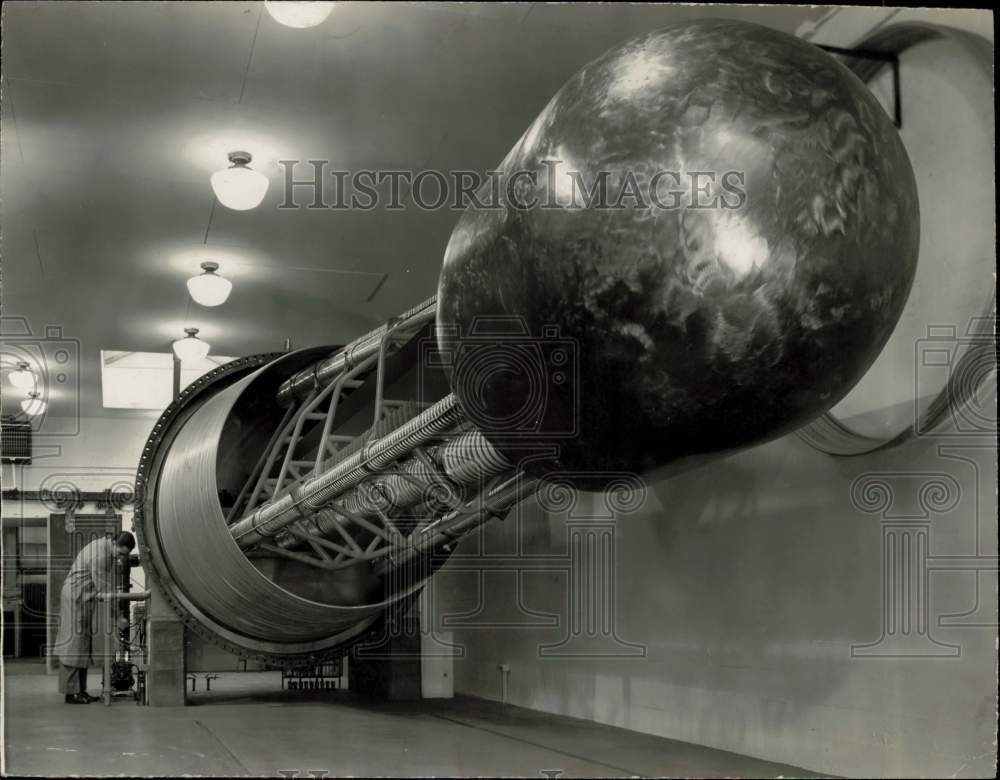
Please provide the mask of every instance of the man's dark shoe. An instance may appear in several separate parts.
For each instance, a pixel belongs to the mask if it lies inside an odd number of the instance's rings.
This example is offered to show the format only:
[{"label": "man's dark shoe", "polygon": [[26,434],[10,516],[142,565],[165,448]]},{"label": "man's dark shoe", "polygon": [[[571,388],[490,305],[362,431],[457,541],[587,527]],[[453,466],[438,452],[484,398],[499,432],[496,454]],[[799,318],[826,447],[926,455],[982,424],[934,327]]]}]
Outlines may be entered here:
[{"label": "man's dark shoe", "polygon": [[100,697],[93,696],[86,692],[79,694],[86,699],[88,703],[99,701]]},{"label": "man's dark shoe", "polygon": [[88,704],[93,700],[86,694],[67,694],[65,697],[65,703],[74,704]]}]

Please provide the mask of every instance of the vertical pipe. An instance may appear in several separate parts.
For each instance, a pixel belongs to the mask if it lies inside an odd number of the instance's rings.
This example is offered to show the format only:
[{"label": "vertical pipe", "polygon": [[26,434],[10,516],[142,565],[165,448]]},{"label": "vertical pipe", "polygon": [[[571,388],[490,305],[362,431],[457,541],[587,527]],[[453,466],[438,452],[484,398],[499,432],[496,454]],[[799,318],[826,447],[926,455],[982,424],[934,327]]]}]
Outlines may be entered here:
[{"label": "vertical pipe", "polygon": [[[111,700],[112,641],[117,623],[114,618],[118,605],[114,599],[106,599],[103,604],[105,612],[104,619],[104,642],[102,692],[102,699],[105,706],[110,706]],[[117,571],[117,557],[114,567]],[[117,581],[115,590],[118,590]],[[118,579],[114,577],[113,581]]]},{"label": "vertical pipe", "polygon": [[501,675],[501,702],[506,705],[508,701],[509,685],[509,676],[510,668],[508,664],[497,665]]},{"label": "vertical pipe", "polygon": [[181,361],[172,350],[173,364],[172,379],[173,399],[180,397]]}]

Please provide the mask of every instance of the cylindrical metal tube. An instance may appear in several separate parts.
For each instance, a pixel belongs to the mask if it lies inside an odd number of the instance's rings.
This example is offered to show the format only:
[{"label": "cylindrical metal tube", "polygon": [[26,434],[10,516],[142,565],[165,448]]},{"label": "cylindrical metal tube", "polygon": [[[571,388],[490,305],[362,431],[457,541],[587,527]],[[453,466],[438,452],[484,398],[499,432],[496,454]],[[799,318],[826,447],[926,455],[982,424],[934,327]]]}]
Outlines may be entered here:
[{"label": "cylindrical metal tube", "polygon": [[121,592],[104,592],[98,593],[95,597],[97,601],[144,601],[150,597],[150,591],[145,590],[143,591]]},{"label": "cylindrical metal tube", "polygon": [[[477,485],[484,486],[487,480],[514,469],[514,465],[498,452],[479,431],[469,431],[457,435],[449,441],[426,453],[429,460],[416,457],[407,458],[389,473],[369,478],[345,493],[332,505],[319,511],[307,521],[297,521],[292,527],[302,534],[343,540],[345,534],[358,534],[358,527],[351,527],[350,517],[376,518],[380,512],[392,514],[423,502],[436,500],[434,494]],[[279,538],[279,545],[286,548],[295,546],[299,541],[294,534]],[[442,474],[446,479],[442,485]]]},{"label": "cylindrical metal tube", "polygon": [[[197,601],[198,607],[243,635],[285,642],[316,640],[334,634],[357,621],[359,609],[319,603],[293,595],[264,576],[235,543],[227,528],[217,496],[216,477],[218,446],[226,420],[235,401],[250,381],[251,377],[240,382],[211,399],[188,420],[174,441],[164,466],[159,485],[159,533],[174,576]],[[377,607],[368,614],[377,615]]]},{"label": "cylindrical metal tube", "polygon": [[513,464],[493,447],[483,434],[477,430],[471,430],[457,436],[439,449],[437,456],[442,468],[451,480],[462,485],[467,485],[490,478],[513,468]]},{"label": "cylindrical metal tube", "polygon": [[169,420],[171,430],[159,441],[164,455],[152,471],[155,493],[143,508],[145,545],[154,544],[148,559],[156,562],[158,583],[170,596],[171,602],[200,629],[205,629],[226,647],[279,659],[305,659],[323,653],[359,635],[378,618],[416,593],[422,583],[415,579],[390,592],[382,587],[366,565],[315,576],[315,567],[286,558],[249,558],[230,534],[219,498],[221,486],[233,484],[230,468],[232,432],[245,429],[240,418],[247,408],[256,408],[255,393],[274,394],[274,374],[280,371],[280,360],[211,394],[206,392],[191,405],[189,414]]},{"label": "cylindrical metal tube", "polygon": [[426,487],[434,476],[425,465],[415,458],[409,458],[390,473],[367,480],[348,492],[339,503],[349,513],[372,515],[379,509],[383,511],[390,511],[412,505],[420,500]]}]

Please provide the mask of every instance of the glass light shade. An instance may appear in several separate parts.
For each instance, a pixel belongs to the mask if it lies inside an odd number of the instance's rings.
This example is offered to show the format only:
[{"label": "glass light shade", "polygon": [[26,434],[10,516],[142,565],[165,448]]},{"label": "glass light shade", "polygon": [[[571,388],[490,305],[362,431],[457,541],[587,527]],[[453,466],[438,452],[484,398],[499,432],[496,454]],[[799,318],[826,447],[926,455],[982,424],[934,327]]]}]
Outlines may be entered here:
[{"label": "glass light shade", "polygon": [[284,25],[295,28],[307,28],[315,26],[323,22],[332,13],[335,2],[300,2],[265,0],[265,7],[274,20]]},{"label": "glass light shade", "polygon": [[21,401],[21,407],[25,414],[32,416],[36,416],[44,413],[47,408],[47,403],[39,398],[38,392],[33,392],[26,398]]},{"label": "glass light shade", "polygon": [[193,333],[189,332],[188,336],[173,342],[173,350],[178,359],[182,362],[190,362],[202,360],[208,355],[210,348],[209,343],[200,339]]},{"label": "glass light shade", "polygon": [[[206,268],[205,272],[200,275],[192,277],[187,280],[187,287],[193,300],[202,306],[211,307],[220,305],[228,299],[232,289],[232,284],[229,280],[217,275],[213,268]],[[203,264],[203,269],[209,264]]]},{"label": "glass light shade", "polygon": [[213,190],[220,203],[228,208],[235,210],[247,210],[255,208],[263,201],[269,186],[269,179],[261,173],[243,165],[236,165],[213,173],[210,179]]},{"label": "glass light shade", "polygon": [[27,363],[19,363],[17,369],[9,374],[9,381],[15,388],[22,389],[27,389],[35,385],[35,376],[29,367]]}]

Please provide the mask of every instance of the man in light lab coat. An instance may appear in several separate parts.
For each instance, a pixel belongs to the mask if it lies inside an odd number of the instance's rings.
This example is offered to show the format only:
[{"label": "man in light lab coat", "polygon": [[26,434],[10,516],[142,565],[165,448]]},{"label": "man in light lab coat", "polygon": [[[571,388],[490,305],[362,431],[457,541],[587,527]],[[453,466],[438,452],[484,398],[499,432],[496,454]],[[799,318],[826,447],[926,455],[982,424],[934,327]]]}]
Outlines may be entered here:
[{"label": "man in light lab coat", "polygon": [[98,700],[87,693],[87,668],[90,664],[96,631],[95,606],[97,593],[116,591],[115,574],[115,561],[118,556],[128,556],[135,547],[135,540],[131,532],[123,531],[115,540],[109,535],[90,542],[78,554],[63,584],[60,599],[59,630],[53,650],[59,659],[59,691],[65,694],[65,703],[82,704]]}]

